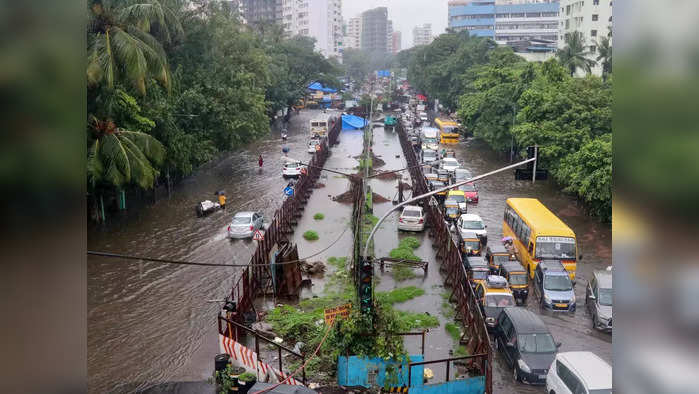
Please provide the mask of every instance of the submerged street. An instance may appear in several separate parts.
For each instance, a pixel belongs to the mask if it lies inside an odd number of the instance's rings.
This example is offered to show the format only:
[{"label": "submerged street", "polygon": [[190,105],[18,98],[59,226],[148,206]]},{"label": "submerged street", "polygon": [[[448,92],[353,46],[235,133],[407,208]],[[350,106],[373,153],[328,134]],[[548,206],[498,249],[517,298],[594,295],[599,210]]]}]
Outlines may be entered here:
[{"label": "submerged street", "polygon": [[[90,391],[132,391],[163,382],[206,380],[211,375],[212,358],[218,351],[215,317],[220,309],[219,301],[229,293],[238,268],[176,266],[109,259],[90,256],[88,260],[88,361]],[[126,251],[134,255],[212,263],[247,264],[256,242],[248,240],[230,241],[226,236],[226,228],[234,212],[247,210],[262,211],[268,219],[283,200],[282,190],[288,182],[281,177],[282,145],[289,148],[289,157],[304,160],[311,156],[306,152],[309,120],[340,115],[337,111],[304,110],[291,118],[288,140],[283,143],[278,131],[200,170],[173,188],[172,196],[142,209],[112,219],[104,226],[92,226],[88,236],[88,250]],[[550,182],[515,181],[512,173],[506,172],[479,182],[480,202],[469,206],[469,213],[478,213],[487,223],[490,243],[502,237],[502,221],[505,199],[511,197],[537,197],[576,232],[583,259],[578,265],[578,283],[575,290],[580,306],[573,315],[543,313],[531,297],[526,307],[542,317],[555,339],[563,343],[560,351],[589,350],[611,363],[611,335],[591,329],[591,320],[582,303],[587,281],[594,269],[603,269],[611,263],[611,235],[609,229],[585,213],[579,202],[560,191]],[[427,276],[417,269],[417,277],[397,284],[390,275],[390,268],[382,275],[376,290],[381,291],[411,285],[424,289],[426,294],[396,306],[397,309],[439,315],[440,327],[431,329],[426,340],[426,360],[449,357],[449,352],[457,346],[443,328],[449,319],[440,312],[444,282],[427,231],[415,234],[398,233],[396,213],[386,221],[376,235],[375,256],[386,256],[406,235],[415,235],[422,243],[414,253],[430,264]],[[323,261],[332,256],[351,256],[352,239],[350,230],[341,237],[345,227],[350,225],[352,205],[335,202],[330,198],[348,190],[348,181],[340,175],[325,173],[318,182],[325,186],[314,190],[292,238],[298,244],[300,257],[312,255],[334,243],[329,249],[309,260]],[[454,146],[457,159],[476,176],[508,164],[481,142],[467,139]],[[354,173],[362,150],[362,131],[343,131],[325,167],[346,173]],[[377,170],[401,169],[407,165],[394,131],[374,128],[374,154],[387,163]],[[494,352],[494,392],[542,392],[541,387],[529,387],[512,381],[512,373],[500,355]],[[203,218],[196,217],[194,207],[200,200],[213,199],[216,190],[225,190],[228,208]],[[376,193],[390,200],[395,198],[397,181],[373,179],[370,184]],[[323,280],[313,280],[313,286],[302,293],[302,298],[318,295],[324,284]],[[406,344],[410,354],[419,353],[419,337],[407,337]],[[300,234],[312,229],[320,234],[319,241],[307,242]],[[391,207],[391,201],[374,205],[374,214],[379,217]],[[444,378],[444,369],[434,365],[436,381]],[[265,161],[261,170],[256,162],[260,153]],[[314,213],[324,213],[325,220],[313,220]],[[405,171],[402,180],[409,181]]]}]

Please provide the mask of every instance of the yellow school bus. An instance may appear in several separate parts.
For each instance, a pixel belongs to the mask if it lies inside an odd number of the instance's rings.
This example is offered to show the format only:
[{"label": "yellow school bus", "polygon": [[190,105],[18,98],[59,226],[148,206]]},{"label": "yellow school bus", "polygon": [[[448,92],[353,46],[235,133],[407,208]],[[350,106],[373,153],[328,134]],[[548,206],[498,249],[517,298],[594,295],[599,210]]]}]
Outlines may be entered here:
[{"label": "yellow school bus", "polygon": [[569,273],[571,280],[575,281],[577,253],[576,237],[573,231],[537,199],[531,198],[508,198],[506,203],[503,226],[503,234],[512,238],[515,246],[518,250],[522,265],[527,269],[532,279],[538,262],[551,259],[560,261]]},{"label": "yellow school bus", "polygon": [[454,144],[458,143],[459,139],[458,128],[458,124],[450,119],[442,118],[436,118],[435,123],[440,130],[440,143],[445,144]]}]

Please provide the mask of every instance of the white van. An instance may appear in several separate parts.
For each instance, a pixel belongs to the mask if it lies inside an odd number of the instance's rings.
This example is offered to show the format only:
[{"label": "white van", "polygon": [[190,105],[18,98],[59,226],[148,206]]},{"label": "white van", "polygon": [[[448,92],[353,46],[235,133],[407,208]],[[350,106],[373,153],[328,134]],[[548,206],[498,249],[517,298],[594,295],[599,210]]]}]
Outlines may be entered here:
[{"label": "white van", "polygon": [[557,354],[549,370],[546,380],[546,393],[551,394],[612,394],[612,367],[598,356],[591,352],[585,351],[577,351],[575,352],[563,352]]}]

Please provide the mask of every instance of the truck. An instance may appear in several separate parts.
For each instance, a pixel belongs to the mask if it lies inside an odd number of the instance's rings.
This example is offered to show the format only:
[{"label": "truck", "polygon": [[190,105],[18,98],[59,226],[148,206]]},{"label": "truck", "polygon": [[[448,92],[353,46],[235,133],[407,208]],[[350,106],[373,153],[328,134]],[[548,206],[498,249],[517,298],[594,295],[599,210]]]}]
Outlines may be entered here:
[{"label": "truck", "polygon": [[439,147],[438,145],[439,141],[439,129],[432,127],[422,127],[422,137],[421,135],[422,142],[422,150],[431,150],[438,151]]},{"label": "truck", "polygon": [[327,128],[328,124],[327,120],[320,120],[316,119],[314,120],[310,120],[309,125],[310,123],[310,135],[312,138],[316,136],[325,136],[327,132]]}]

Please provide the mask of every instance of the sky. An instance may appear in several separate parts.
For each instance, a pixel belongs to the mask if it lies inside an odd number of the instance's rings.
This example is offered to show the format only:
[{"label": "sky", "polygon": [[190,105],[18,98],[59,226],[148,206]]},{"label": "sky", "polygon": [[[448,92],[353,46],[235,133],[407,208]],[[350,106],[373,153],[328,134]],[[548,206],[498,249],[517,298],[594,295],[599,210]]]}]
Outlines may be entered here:
[{"label": "sky", "polygon": [[436,36],[444,32],[447,26],[448,13],[447,0],[343,0],[343,19],[346,21],[353,17],[357,16],[362,12],[374,8],[382,6],[387,7],[388,11],[388,18],[393,21],[393,30],[402,32],[402,49],[406,49],[412,46],[413,39],[412,34],[413,28],[417,25],[422,25],[426,23],[432,23],[432,34]]}]

